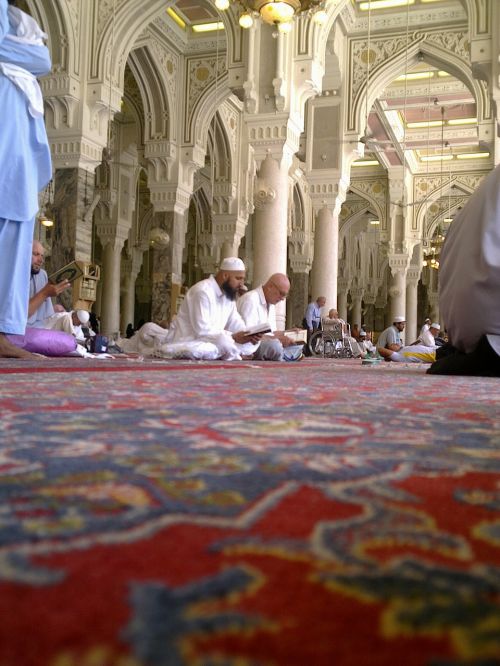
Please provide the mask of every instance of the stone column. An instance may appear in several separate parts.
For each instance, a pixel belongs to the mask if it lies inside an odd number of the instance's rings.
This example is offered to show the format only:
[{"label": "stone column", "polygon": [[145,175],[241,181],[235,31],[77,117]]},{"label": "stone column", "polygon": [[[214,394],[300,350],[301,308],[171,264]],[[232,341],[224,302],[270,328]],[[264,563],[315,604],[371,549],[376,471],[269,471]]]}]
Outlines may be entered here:
[{"label": "stone column", "polygon": [[390,319],[394,321],[394,317],[399,316],[405,316],[406,308],[406,286],[405,273],[399,269],[391,273],[389,290],[390,302]]},{"label": "stone column", "polygon": [[417,312],[418,298],[418,283],[420,270],[415,268],[410,268],[407,273],[406,282],[406,325],[405,329],[406,333],[406,340],[410,343],[416,339],[418,334],[418,330],[417,320],[418,316]]},{"label": "stone column", "polygon": [[137,278],[142,264],[143,256],[143,251],[137,248],[133,248],[132,253],[123,263],[122,272],[124,276],[122,292],[121,323],[121,332],[124,333],[128,324],[134,325],[135,317],[135,287]]},{"label": "stone column", "polygon": [[[254,214],[253,235],[254,258],[253,267],[253,285],[259,285],[265,283],[270,276],[277,272],[286,273],[287,263],[287,226],[288,204],[288,175],[289,161],[283,148],[284,153],[280,163],[272,157],[269,151],[258,172],[254,196],[255,210]],[[286,306],[283,302],[276,307],[276,317],[278,330],[285,330]]]},{"label": "stone column", "polygon": [[283,159],[281,164],[268,153],[262,163],[258,172],[254,198],[255,209],[253,230],[254,234],[254,264],[253,268],[254,284],[258,285],[264,283],[273,273],[278,272],[286,273],[287,241],[288,182],[288,161]]},{"label": "stone column", "polygon": [[351,311],[351,318],[350,325],[357,325],[361,328],[362,320],[362,314],[361,310],[362,302],[363,290],[359,288],[351,288],[351,296],[352,300]]},{"label": "stone column", "polygon": [[325,205],[319,210],[316,221],[314,241],[314,255],[311,276],[311,296],[314,300],[319,296],[326,296],[326,310],[337,307],[337,281],[338,259],[338,216]]},{"label": "stone column", "polygon": [[345,321],[347,321],[347,316],[348,310],[347,305],[347,301],[349,286],[347,280],[343,278],[338,280],[337,301],[337,308],[339,315],[339,317]]},{"label": "stone column", "polygon": [[119,333],[120,329],[120,269],[121,251],[123,247],[125,238],[117,236],[115,238],[103,244],[102,288],[101,305],[101,332],[106,335],[114,335]]}]

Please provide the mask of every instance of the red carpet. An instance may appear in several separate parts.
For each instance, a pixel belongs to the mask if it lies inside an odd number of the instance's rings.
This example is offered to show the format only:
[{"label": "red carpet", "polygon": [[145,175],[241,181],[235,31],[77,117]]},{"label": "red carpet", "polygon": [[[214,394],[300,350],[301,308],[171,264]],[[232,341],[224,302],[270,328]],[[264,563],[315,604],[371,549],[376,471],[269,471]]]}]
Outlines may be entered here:
[{"label": "red carpet", "polygon": [[425,376],[423,368],[386,364],[365,368],[356,361],[309,360],[288,364],[98,361],[64,359],[39,363],[0,360],[0,666],[390,666],[490,666],[500,663],[500,382],[494,379]]}]

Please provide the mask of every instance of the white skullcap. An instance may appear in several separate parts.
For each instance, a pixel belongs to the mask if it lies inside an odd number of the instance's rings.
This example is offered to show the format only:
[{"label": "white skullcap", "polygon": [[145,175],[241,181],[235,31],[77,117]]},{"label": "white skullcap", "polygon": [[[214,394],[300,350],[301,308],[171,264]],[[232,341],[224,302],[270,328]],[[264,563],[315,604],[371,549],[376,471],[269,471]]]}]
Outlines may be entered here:
[{"label": "white skullcap", "polygon": [[80,322],[84,325],[88,323],[90,317],[88,312],[84,310],[77,310],[76,314]]},{"label": "white skullcap", "polygon": [[406,322],[406,318],[402,316],[397,316],[393,318],[393,323],[401,323]]},{"label": "white skullcap", "polygon": [[438,323],[431,323],[430,326],[430,328],[434,328],[435,329],[440,330],[440,324]]},{"label": "white skullcap", "polygon": [[220,270],[227,271],[246,271],[245,266],[243,262],[240,258],[236,257],[227,257],[223,259],[223,260],[220,266]]},{"label": "white skullcap", "polygon": [[359,333],[359,336],[366,336],[366,333],[362,328]]}]

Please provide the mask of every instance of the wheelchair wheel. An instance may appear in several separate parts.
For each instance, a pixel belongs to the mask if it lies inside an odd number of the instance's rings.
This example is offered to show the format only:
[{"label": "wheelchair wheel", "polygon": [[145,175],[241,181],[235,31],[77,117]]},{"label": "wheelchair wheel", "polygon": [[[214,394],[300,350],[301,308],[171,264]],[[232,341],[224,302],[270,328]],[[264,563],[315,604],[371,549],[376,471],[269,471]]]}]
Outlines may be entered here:
[{"label": "wheelchair wheel", "polygon": [[308,346],[310,352],[312,356],[324,356],[324,346],[323,331],[319,330],[312,334],[309,340]]},{"label": "wheelchair wheel", "polygon": [[331,358],[336,355],[336,346],[335,339],[327,333],[321,330],[319,330],[312,334],[309,342],[309,349],[312,355]]}]

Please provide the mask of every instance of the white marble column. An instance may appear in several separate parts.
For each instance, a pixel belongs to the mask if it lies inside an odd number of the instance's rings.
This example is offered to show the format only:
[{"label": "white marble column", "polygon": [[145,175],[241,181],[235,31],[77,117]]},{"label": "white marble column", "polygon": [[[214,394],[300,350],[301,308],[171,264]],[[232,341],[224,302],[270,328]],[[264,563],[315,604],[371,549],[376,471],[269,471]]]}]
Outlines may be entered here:
[{"label": "white marble column", "polygon": [[120,329],[120,269],[121,251],[125,241],[119,238],[114,239],[105,244],[103,254],[102,278],[101,323],[101,332],[106,335],[113,335],[118,333]]},{"label": "white marble column", "polygon": [[313,300],[320,296],[326,296],[326,302],[325,311],[337,307],[337,283],[338,261],[338,216],[325,206],[319,210],[316,221],[314,241],[314,254],[311,275],[311,296]]},{"label": "white marble column", "polygon": [[360,288],[351,289],[351,296],[352,300],[351,307],[351,318],[350,325],[357,325],[361,328],[362,320],[362,298],[363,292]]},{"label": "white marble column", "polygon": [[281,165],[269,153],[262,163],[258,172],[254,200],[255,207],[254,218],[254,252],[253,281],[255,285],[263,284],[273,273],[279,272],[286,273],[287,243],[288,185],[288,163]]},{"label": "white marble column", "polygon": [[410,269],[406,282],[406,333],[406,340],[410,343],[416,340],[418,333],[417,313],[418,297],[418,275],[413,275],[413,269]]},{"label": "white marble column", "polygon": [[[270,276],[277,272],[286,273],[287,263],[287,226],[288,204],[288,161],[284,158],[281,165],[268,153],[259,170],[254,197],[255,210],[254,214],[253,237],[254,258],[253,267],[253,287],[265,283]],[[284,330],[286,318],[286,303],[277,304],[276,311],[276,317],[278,330]]]},{"label": "white marble column", "polygon": [[347,321],[347,290],[339,290],[337,296],[337,306],[339,317],[345,321]]},{"label": "white marble column", "polygon": [[400,316],[406,317],[406,284],[405,271],[397,270],[391,274],[389,291],[390,301],[390,320],[393,321],[395,317]]}]

